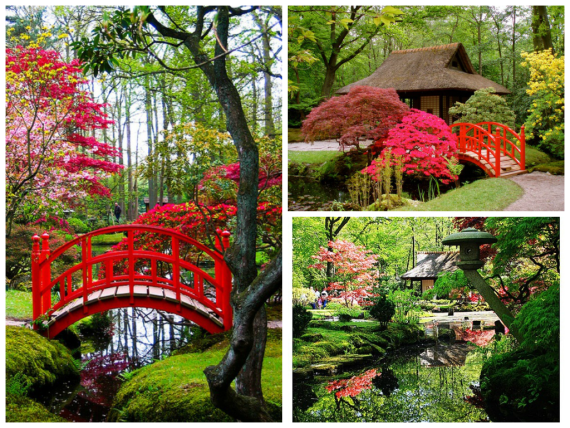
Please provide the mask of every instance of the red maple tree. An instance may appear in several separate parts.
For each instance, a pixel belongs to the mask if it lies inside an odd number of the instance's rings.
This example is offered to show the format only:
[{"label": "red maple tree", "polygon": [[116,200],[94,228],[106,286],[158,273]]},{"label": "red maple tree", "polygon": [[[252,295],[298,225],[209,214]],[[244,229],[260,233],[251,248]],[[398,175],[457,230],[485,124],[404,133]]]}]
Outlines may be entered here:
[{"label": "red maple tree", "polygon": [[370,369],[360,376],[354,376],[349,379],[342,379],[330,382],[325,388],[328,392],[338,391],[334,394],[336,398],[340,398],[348,396],[353,397],[357,396],[364,390],[372,388],[372,380],[376,377],[382,375],[374,369]]},{"label": "red maple tree", "polygon": [[[310,268],[325,269],[328,262],[333,262],[335,273],[333,280],[326,289],[330,291],[331,296],[335,296],[341,299],[348,308],[354,304],[365,305],[369,304],[368,299],[374,295],[372,291],[379,275],[376,265],[377,255],[370,255],[371,251],[362,246],[358,246],[351,242],[341,240],[329,242],[328,248],[320,247],[319,252],[311,257],[319,262],[309,266]],[[330,247],[334,251],[329,251]]]},{"label": "red maple tree", "polygon": [[409,107],[399,99],[398,95],[394,89],[384,89],[365,86],[356,86],[351,88],[349,93],[345,95],[331,98],[312,110],[303,123],[301,132],[307,142],[332,138],[338,139],[342,151],[347,146],[359,146],[360,140],[378,140],[385,137],[389,129],[400,122],[405,113],[409,111]]}]

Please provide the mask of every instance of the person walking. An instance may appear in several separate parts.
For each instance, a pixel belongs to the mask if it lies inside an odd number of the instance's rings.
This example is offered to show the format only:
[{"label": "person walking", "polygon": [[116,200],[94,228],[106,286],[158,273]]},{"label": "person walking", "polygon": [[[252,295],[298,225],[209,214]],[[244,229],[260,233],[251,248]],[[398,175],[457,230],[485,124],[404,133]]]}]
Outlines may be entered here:
[{"label": "person walking", "polygon": [[116,218],[117,223],[121,222],[120,221],[120,217],[122,212],[122,210],[118,203],[115,203],[114,212],[114,214]]},{"label": "person walking", "polygon": [[314,297],[315,305],[317,306],[317,310],[318,308],[319,310],[318,303],[320,299],[320,293],[317,288],[317,290],[314,290]]}]

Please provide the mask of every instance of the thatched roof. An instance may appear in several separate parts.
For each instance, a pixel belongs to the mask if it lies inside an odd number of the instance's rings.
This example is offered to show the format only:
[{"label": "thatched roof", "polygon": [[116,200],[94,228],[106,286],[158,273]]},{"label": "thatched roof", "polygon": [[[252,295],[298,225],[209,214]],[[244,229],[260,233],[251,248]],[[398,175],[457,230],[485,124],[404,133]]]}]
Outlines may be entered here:
[{"label": "thatched roof", "polygon": [[444,45],[415,49],[393,51],[377,70],[368,77],[346,86],[338,90],[336,94],[347,94],[351,86],[369,86],[381,88],[393,88],[399,93],[450,90],[467,91],[472,92],[489,87],[493,87],[497,93],[502,95],[511,93],[508,89],[501,85],[483,77],[476,72],[469,58],[465,49],[460,42]]},{"label": "thatched roof", "polygon": [[459,259],[459,252],[417,252],[418,263],[414,268],[401,276],[402,279],[416,280],[429,279],[435,279],[440,272],[454,272],[457,268],[456,263]]}]

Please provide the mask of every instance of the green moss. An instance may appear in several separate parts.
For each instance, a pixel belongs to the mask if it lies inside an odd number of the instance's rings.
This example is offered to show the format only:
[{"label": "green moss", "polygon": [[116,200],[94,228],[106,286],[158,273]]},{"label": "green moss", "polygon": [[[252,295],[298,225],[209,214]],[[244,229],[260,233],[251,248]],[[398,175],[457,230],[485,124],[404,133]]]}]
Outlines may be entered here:
[{"label": "green moss", "polygon": [[[541,164],[548,164],[551,160],[550,156],[536,148],[532,147],[527,144],[525,148],[525,165],[527,169],[530,167]],[[517,152],[517,159],[520,158]]]},{"label": "green moss", "polygon": [[68,421],[56,415],[49,412],[45,407],[25,396],[19,396],[11,394],[7,394],[6,399],[6,422],[68,422]]},{"label": "green moss", "polygon": [[63,345],[56,341],[50,341],[31,330],[22,327],[6,326],[6,377],[9,378],[21,372],[33,391],[50,385],[61,379],[79,379],[79,373],[68,350]]},{"label": "green moss", "polygon": [[277,321],[282,320],[282,307],[281,303],[277,303],[279,304],[266,304],[266,310],[267,320],[270,321]]},{"label": "green moss", "polygon": [[560,161],[557,161],[543,164],[539,164],[528,169],[529,173],[530,172],[536,171],[547,172],[553,175],[564,175],[564,160]]},{"label": "green moss", "polygon": [[[229,345],[228,338],[221,334],[216,337],[224,339],[208,346],[204,352],[188,352],[170,357],[135,371],[132,377],[121,386],[113,405],[114,409],[109,418],[114,421],[118,420],[144,422],[227,422],[234,420],[210,403],[208,386],[203,371],[207,366],[219,364]],[[263,393],[274,419],[280,419],[280,411],[282,399],[281,329],[271,329],[268,333],[267,344],[263,366],[262,381]]]},{"label": "green moss", "polygon": [[8,319],[21,320],[31,320],[33,316],[32,293],[23,291],[13,290],[6,290],[6,316]]}]

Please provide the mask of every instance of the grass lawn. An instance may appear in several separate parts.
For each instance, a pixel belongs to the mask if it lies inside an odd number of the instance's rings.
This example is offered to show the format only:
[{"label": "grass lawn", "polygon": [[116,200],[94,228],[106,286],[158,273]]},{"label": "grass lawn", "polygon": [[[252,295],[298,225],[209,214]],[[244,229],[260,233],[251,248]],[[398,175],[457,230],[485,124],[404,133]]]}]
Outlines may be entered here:
[{"label": "grass lawn", "polygon": [[521,187],[509,179],[498,178],[481,179],[474,182],[463,186],[459,189],[454,189],[439,197],[415,207],[404,207],[397,210],[405,211],[498,211],[502,210],[521,197],[524,193]]},{"label": "grass lawn", "polygon": [[33,317],[32,294],[31,292],[12,290],[8,290],[6,293],[6,318],[17,320],[29,320]]},{"label": "grass lawn", "polygon": [[321,164],[338,156],[342,155],[342,152],[336,151],[288,151],[288,160],[299,163]]},{"label": "grass lawn", "polygon": [[[528,170],[529,167],[541,164],[545,164],[550,163],[551,159],[549,155],[543,152],[538,149],[528,145],[526,145],[525,154],[525,166]],[[516,157],[519,158],[519,156]]]},{"label": "grass lawn", "polygon": [[125,237],[123,233],[116,233],[114,234],[108,234],[100,235],[92,237],[92,244],[95,245],[107,245],[116,244],[120,242]]},{"label": "grass lawn", "polygon": [[304,140],[301,133],[301,129],[299,128],[288,128],[288,142],[303,142]]}]

